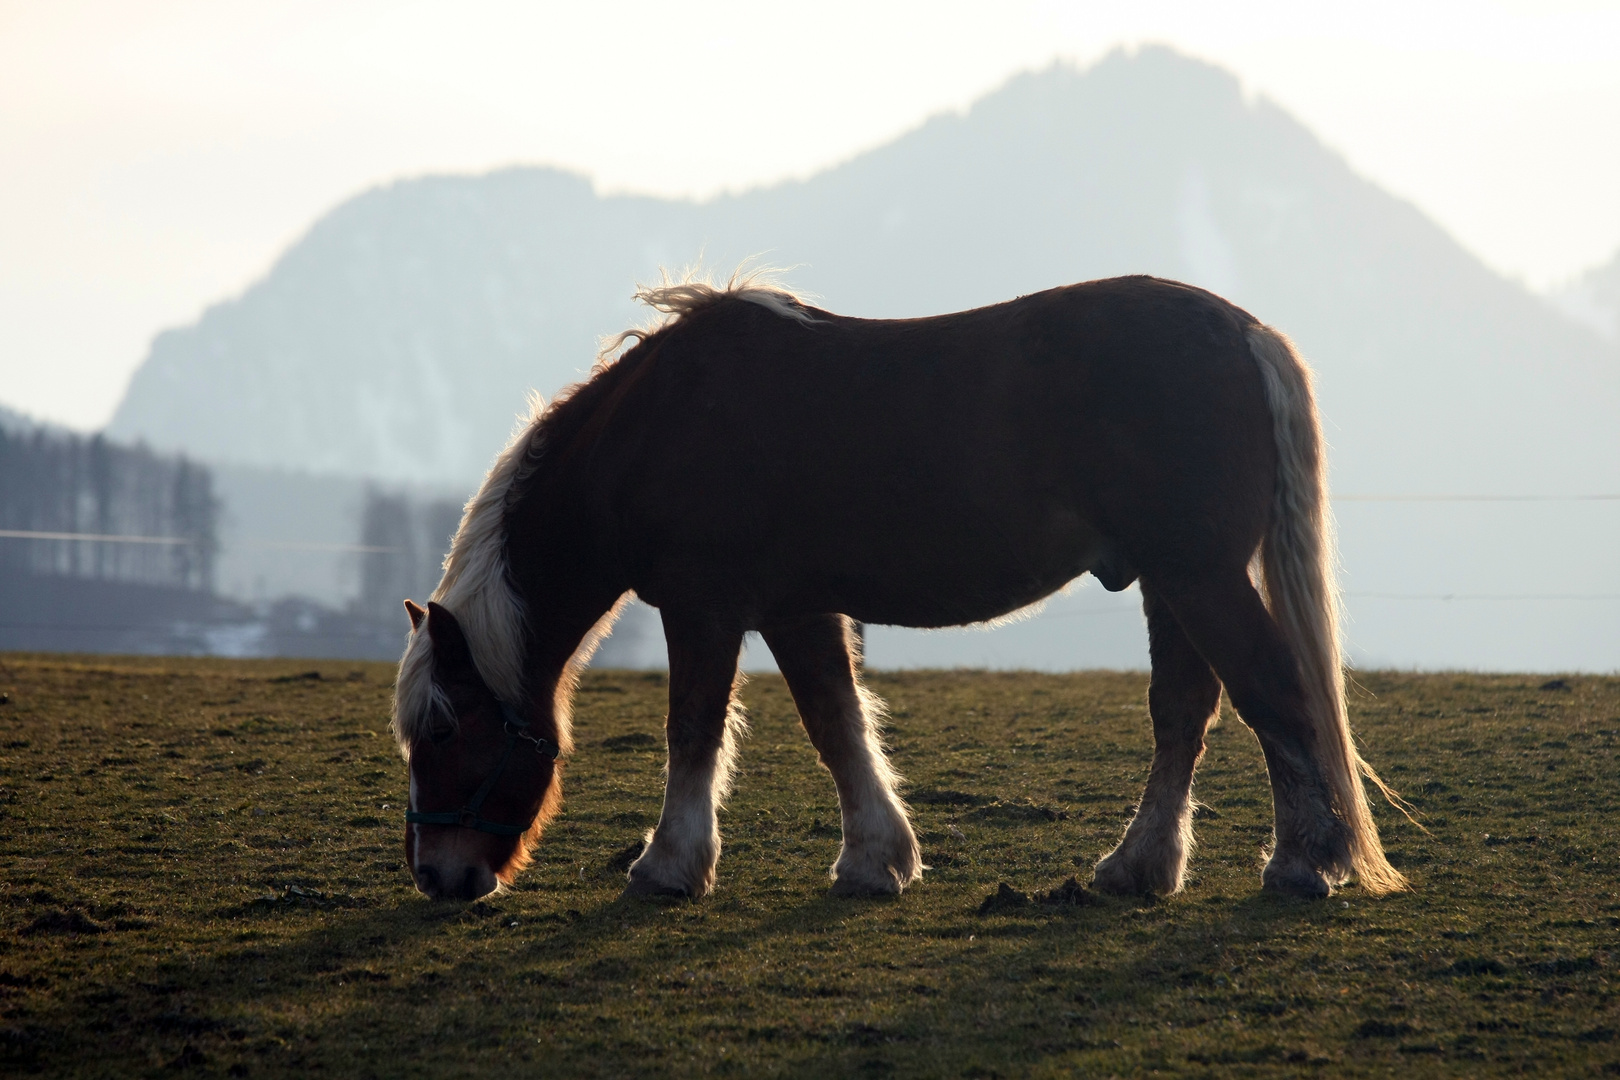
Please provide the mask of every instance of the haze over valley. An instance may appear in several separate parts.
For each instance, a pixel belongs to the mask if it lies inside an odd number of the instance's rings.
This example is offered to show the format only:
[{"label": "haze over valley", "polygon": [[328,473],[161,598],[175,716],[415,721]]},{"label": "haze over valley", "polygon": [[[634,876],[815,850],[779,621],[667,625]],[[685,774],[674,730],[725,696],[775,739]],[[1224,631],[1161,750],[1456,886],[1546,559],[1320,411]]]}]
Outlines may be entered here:
[{"label": "haze over valley", "polygon": [[[227,521],[220,582],[237,595],[283,592],[346,603],[351,562],[252,557],[230,541],[231,528],[273,528],[354,544],[366,483],[443,499],[467,493],[504,440],[531,389],[548,396],[588,373],[601,337],[648,318],[629,301],[633,284],[698,261],[722,275],[751,256],[788,269],[786,281],[832,311],[876,317],[917,316],[985,304],[1069,282],[1133,272],[1176,278],[1211,288],[1292,335],[1317,369],[1338,494],[1353,657],[1391,665],[1612,670],[1620,627],[1620,580],[1611,552],[1620,537],[1620,505],[1613,501],[1454,501],[1456,496],[1541,499],[1620,492],[1620,258],[1544,299],[1489,270],[1416,209],[1361,178],[1302,125],[1219,69],[1160,47],[1113,54],[1086,70],[1060,65],[1017,77],[963,114],[942,115],[891,143],[805,179],[699,202],[597,193],[587,177],[541,166],[396,181],[350,199],[322,218],[251,289],[158,336],[106,431],[216,464]],[[1009,667],[1146,666],[1145,640],[1133,598],[1082,585],[1034,618],[998,629],[928,633],[873,629],[869,657],[874,666],[970,664]],[[619,662],[658,663],[656,628],[644,614],[627,631]]]}]

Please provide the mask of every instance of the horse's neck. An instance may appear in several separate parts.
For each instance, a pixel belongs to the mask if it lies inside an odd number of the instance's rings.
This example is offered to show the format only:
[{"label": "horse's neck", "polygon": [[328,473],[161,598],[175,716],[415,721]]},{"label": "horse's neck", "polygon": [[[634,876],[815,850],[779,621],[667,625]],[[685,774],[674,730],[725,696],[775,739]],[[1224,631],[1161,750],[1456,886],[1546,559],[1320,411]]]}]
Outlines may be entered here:
[{"label": "horse's neck", "polygon": [[527,616],[530,622],[528,663],[525,676],[529,691],[531,720],[566,750],[571,748],[571,708],[577,681],[597,643],[611,624],[612,600],[606,600],[586,605],[578,603],[558,605],[555,597],[546,598],[542,595],[526,599]]},{"label": "horse's neck", "polygon": [[590,510],[579,504],[575,485],[569,482],[570,463],[576,460],[563,441],[538,455],[515,482],[505,512],[505,569],[523,609],[527,652],[525,678],[537,712],[554,721],[565,738],[574,682],[597,637],[605,633],[604,618],[629,586],[614,584],[614,574],[602,565],[599,547],[587,532]]}]

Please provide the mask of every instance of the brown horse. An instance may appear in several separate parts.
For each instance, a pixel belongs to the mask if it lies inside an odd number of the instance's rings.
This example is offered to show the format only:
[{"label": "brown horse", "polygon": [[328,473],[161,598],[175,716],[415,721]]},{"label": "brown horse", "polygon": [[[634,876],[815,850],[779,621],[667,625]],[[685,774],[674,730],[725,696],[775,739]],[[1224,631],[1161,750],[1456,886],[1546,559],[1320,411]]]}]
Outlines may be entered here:
[{"label": "brown horse", "polygon": [[1360,777],[1383,786],[1356,751],[1345,713],[1321,439],[1308,370],[1284,336],[1213,294],[1174,282],[1136,276],[1074,285],[967,312],[905,321],[837,317],[759,281],[667,285],[637,294],[668,317],[660,329],[622,334],[633,346],[523,425],[469,504],[429,607],[407,603],[413,627],[400,669],[393,725],[411,770],[406,852],[419,889],[432,897],[476,898],[513,879],[561,802],[560,756],[571,750],[569,710],[576,675],[630,590],[660,610],[669,648],[668,778],[662,816],[628,875],[628,891],[702,896],[712,888],[721,845],[715,811],[728,790],[741,718],[734,696],[742,637],[758,630],[773,652],[841,803],[844,845],[832,871],[835,893],[899,893],[924,867],[878,733],[881,708],[859,681],[850,621],[936,628],[993,619],[1035,602],[1088,570],[1114,591],[1140,579],[1150,636],[1154,760],[1141,804],[1118,846],[1095,866],[1095,885],[1119,893],[1177,891],[1191,846],[1191,784],[1222,686],[1263,747],[1274,795],[1275,837],[1261,882],[1280,891],[1322,897],[1353,872],[1372,893],[1406,885],[1384,856]]}]

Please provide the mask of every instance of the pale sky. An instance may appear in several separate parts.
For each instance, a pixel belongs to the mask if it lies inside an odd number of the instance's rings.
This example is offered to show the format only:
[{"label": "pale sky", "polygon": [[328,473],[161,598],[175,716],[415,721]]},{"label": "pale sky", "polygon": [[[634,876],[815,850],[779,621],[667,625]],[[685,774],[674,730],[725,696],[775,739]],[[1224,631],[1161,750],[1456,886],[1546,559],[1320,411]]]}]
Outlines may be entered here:
[{"label": "pale sky", "polygon": [[106,422],[156,331],[194,320],[207,305],[242,291],[319,216],[343,198],[396,177],[525,163],[563,165],[593,176],[601,189],[699,197],[808,174],[897,136],[937,112],[960,109],[1016,73],[1063,59],[1085,65],[1118,45],[1160,42],[1223,65],[1305,122],[1359,172],[1421,208],[1497,271],[1543,289],[1607,259],[1620,247],[1620,2],[1372,2],[1348,4],[1165,2],[908,2],[547,4],[472,0],[236,0],[0,0],[0,403],[86,429]]}]

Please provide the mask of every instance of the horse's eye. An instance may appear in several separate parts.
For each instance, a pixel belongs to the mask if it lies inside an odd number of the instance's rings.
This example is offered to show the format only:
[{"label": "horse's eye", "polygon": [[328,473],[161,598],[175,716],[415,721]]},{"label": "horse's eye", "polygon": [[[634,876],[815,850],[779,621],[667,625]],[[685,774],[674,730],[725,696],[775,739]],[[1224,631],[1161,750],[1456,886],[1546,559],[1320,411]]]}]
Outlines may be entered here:
[{"label": "horse's eye", "polygon": [[429,738],[431,743],[438,745],[445,743],[454,735],[455,729],[449,725],[442,727],[435,727],[429,730]]}]

